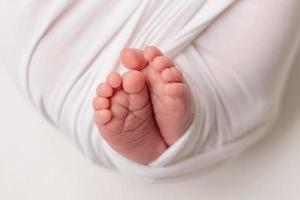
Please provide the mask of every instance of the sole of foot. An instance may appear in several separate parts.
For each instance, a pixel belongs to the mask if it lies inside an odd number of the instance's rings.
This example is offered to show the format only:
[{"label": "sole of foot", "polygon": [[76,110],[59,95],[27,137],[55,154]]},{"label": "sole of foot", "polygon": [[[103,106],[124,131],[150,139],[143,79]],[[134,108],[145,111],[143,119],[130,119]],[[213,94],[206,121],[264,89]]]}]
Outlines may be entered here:
[{"label": "sole of foot", "polygon": [[126,73],[122,76],[116,72],[111,73],[107,78],[106,82],[99,84],[96,92],[97,95],[93,102],[93,107],[95,111],[94,116],[94,120],[102,136],[110,145],[114,149],[128,158],[134,160],[143,164],[147,164],[157,158],[168,147],[160,134],[154,117],[148,89],[146,83],[146,78],[143,72],[133,70]]},{"label": "sole of foot", "polygon": [[191,100],[190,89],[184,80],[183,75],[180,69],[176,67],[172,60],[161,52],[157,47],[149,46],[142,51],[137,49],[123,49],[120,56],[122,64],[127,68],[131,70],[138,70],[144,73],[146,77],[146,81],[149,91],[155,120],[160,133],[168,145],[171,145],[176,142],[187,129],[191,121]]}]

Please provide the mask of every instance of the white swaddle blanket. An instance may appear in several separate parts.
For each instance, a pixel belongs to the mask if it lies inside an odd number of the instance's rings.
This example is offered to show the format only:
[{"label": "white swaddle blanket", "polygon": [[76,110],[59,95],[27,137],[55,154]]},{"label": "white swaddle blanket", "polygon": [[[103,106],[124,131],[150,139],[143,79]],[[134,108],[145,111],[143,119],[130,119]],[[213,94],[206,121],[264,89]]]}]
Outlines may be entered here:
[{"label": "white swaddle blanket", "polygon": [[[234,38],[218,44],[222,37],[217,32],[224,24],[216,25],[204,35],[203,31],[214,23],[217,18],[237,3],[235,0],[162,0],[134,0],[130,1],[92,0],[22,1],[0,0],[0,25],[1,29],[0,48],[0,65],[4,66],[16,81],[23,92],[48,120],[72,138],[84,154],[99,165],[117,169],[128,174],[151,180],[169,180],[198,173],[202,173],[239,154],[262,136],[274,121],[278,113],[280,98],[289,69],[290,64],[296,52],[296,34],[291,17],[282,19],[292,21],[282,26],[281,16],[297,4],[296,0],[280,1],[274,2],[274,7],[281,5],[285,8],[270,16],[270,24],[257,22],[257,28],[249,38],[238,37],[234,30],[242,29],[247,30],[240,20],[235,26],[229,21],[223,29],[224,38]],[[105,79],[108,73],[114,71],[125,72],[119,61],[119,54],[122,48],[127,47],[142,48],[147,45],[156,45],[165,53],[174,59],[178,67],[182,69],[194,96],[194,120],[185,134],[156,160],[148,165],[143,165],[127,159],[110,147],[101,137],[93,121],[93,112],[91,104],[97,85]],[[264,26],[276,28],[280,26],[284,29],[266,37],[260,35],[259,28]],[[255,42],[256,48],[250,48],[242,53],[241,49],[249,47]],[[257,11],[259,15],[265,11],[262,9]],[[237,48],[242,42],[247,45]],[[250,11],[254,7],[250,2]]]}]

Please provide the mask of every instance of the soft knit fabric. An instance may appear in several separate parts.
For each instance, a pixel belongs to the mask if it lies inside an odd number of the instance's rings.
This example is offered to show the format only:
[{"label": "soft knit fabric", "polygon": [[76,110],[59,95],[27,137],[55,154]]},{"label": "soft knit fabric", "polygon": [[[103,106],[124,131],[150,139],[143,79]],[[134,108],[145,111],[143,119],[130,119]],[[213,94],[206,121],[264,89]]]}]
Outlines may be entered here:
[{"label": "soft knit fabric", "polygon": [[[240,153],[263,136],[274,122],[278,114],[282,93],[292,61],[295,57],[299,44],[299,18],[300,0],[185,0],[131,0],[125,1],[103,0],[74,0],[32,1],[1,0],[0,5],[0,65],[4,66],[18,85],[20,89],[51,123],[70,136],[84,154],[99,165],[117,169],[127,174],[149,180],[164,181],[206,172]],[[110,147],[101,137],[93,121],[92,101],[97,85],[104,80],[111,71],[125,72],[125,68],[121,66],[118,57],[122,48],[127,47],[142,48],[147,45],[155,45],[175,60],[176,65],[184,72],[185,78],[192,91],[194,116],[192,124],[183,136],[157,159],[148,165],[142,165],[127,159]]]}]

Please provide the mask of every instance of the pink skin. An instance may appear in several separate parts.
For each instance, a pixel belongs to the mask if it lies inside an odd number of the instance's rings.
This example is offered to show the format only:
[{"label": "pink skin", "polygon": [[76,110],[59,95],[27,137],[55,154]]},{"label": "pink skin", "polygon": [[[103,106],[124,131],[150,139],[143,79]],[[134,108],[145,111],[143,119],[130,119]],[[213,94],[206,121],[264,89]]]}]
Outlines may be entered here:
[{"label": "pink skin", "polygon": [[130,70],[121,77],[119,73],[115,72],[109,74],[105,83],[101,83],[97,89],[97,95],[93,102],[95,113],[94,119],[97,126],[104,139],[116,150],[123,155],[128,158],[143,164],[147,164],[154,160],[166,150],[168,146],[173,144],[186,130],[189,124],[191,116],[191,100],[189,88],[184,81],[182,73],[167,56],[163,55],[157,47],[146,47],[143,51],[136,49],[123,49],[120,56],[121,61],[124,66]]}]

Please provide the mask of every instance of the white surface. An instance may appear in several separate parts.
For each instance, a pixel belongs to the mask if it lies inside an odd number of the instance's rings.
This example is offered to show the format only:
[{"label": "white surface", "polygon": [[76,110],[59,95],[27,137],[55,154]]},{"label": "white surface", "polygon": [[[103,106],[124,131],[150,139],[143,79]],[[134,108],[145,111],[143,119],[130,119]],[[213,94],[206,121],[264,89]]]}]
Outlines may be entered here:
[{"label": "white surface", "polygon": [[23,199],[21,200],[54,199],[58,200],[97,199],[137,199],[141,200],[148,199],[173,199],[238,200],[268,199],[277,200],[287,199],[292,200],[299,199],[300,174],[299,170],[300,162],[300,133],[300,96],[299,92],[300,82],[300,64],[292,69],[292,75],[288,84],[283,106],[283,111],[281,117],[267,136],[237,159],[218,170],[206,176],[175,183],[154,184],[146,183],[130,179],[112,171],[100,169],[84,158],[74,145],[59,132],[50,125],[35,111],[29,105],[15,88],[12,82],[2,70],[0,70],[0,89],[1,93],[0,104],[0,199],[12,200]]}]

